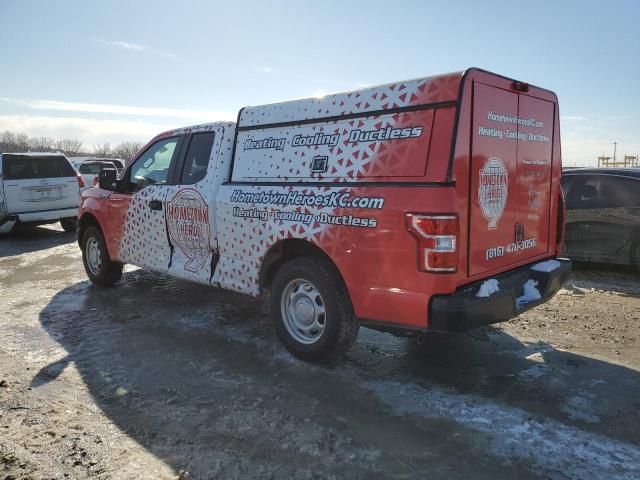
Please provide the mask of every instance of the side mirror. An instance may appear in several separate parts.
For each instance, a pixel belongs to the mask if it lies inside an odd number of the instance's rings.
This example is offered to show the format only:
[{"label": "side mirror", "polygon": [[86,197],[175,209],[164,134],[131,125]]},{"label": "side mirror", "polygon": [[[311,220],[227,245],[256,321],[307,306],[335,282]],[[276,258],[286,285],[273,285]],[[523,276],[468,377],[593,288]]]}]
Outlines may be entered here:
[{"label": "side mirror", "polygon": [[98,180],[98,184],[99,188],[106,190],[112,191],[116,191],[117,173],[115,168],[106,167],[101,170],[99,174]]}]

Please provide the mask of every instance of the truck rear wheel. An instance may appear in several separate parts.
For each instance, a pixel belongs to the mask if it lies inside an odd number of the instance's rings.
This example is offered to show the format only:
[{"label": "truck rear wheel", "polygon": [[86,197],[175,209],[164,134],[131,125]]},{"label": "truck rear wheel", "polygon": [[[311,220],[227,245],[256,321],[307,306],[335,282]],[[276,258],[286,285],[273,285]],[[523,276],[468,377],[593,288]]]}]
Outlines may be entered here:
[{"label": "truck rear wheel", "polygon": [[277,272],[271,286],[270,305],[271,316],[277,335],[289,352],[301,360],[317,363],[329,362],[348,350],[356,339],[359,326],[342,280],[333,266],[325,260],[314,257],[306,256],[293,259],[284,264]]},{"label": "truck rear wheel", "polygon": [[87,275],[93,284],[100,286],[112,286],[121,278],[123,266],[121,263],[113,262],[110,260],[104,237],[97,227],[90,226],[86,228],[82,237],[82,254],[84,267]]},{"label": "truck rear wheel", "polygon": [[77,226],[77,218],[75,217],[72,217],[68,218],[64,218],[60,220],[60,223],[65,232],[72,232],[76,230]]}]

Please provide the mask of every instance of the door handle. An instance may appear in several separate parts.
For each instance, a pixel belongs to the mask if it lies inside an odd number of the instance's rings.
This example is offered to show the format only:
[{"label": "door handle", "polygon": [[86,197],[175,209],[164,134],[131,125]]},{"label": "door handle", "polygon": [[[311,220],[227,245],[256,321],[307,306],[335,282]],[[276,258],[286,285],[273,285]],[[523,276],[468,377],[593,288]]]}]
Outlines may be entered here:
[{"label": "door handle", "polygon": [[159,200],[150,200],[148,203],[148,205],[151,210],[155,210],[159,211],[162,210],[162,202]]}]

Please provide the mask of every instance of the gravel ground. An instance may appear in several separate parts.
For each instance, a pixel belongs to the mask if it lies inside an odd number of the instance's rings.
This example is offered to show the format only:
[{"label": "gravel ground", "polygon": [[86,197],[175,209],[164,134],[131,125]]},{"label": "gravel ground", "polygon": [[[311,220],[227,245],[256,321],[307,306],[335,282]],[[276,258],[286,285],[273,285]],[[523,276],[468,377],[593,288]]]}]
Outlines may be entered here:
[{"label": "gravel ground", "polygon": [[451,479],[640,479],[640,344],[637,331],[640,320],[640,276],[633,271],[578,266],[568,286],[550,302],[510,322],[455,337],[434,337],[421,343],[363,329],[355,346],[341,363],[327,367],[309,366],[290,357],[276,341],[262,301],[128,268],[120,285],[110,290],[91,286],[85,276],[74,236],[52,226],[23,230],[0,240],[0,479],[214,479],[346,478]]}]

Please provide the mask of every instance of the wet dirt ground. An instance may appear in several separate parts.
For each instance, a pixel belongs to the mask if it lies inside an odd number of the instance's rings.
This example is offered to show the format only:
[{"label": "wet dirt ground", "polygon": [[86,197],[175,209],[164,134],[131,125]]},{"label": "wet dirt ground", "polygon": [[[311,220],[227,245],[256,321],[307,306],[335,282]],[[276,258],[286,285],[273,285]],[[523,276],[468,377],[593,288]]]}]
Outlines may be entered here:
[{"label": "wet dirt ground", "polygon": [[355,345],[342,362],[324,368],[295,361],[277,342],[261,300],[202,287],[129,267],[117,288],[101,289],[88,284],[74,237],[55,226],[25,230],[0,240],[0,479],[175,479],[386,478],[409,479],[640,479],[640,276],[633,271],[579,266],[567,287],[550,302],[508,323],[454,337],[436,337],[422,343],[362,329]]}]

